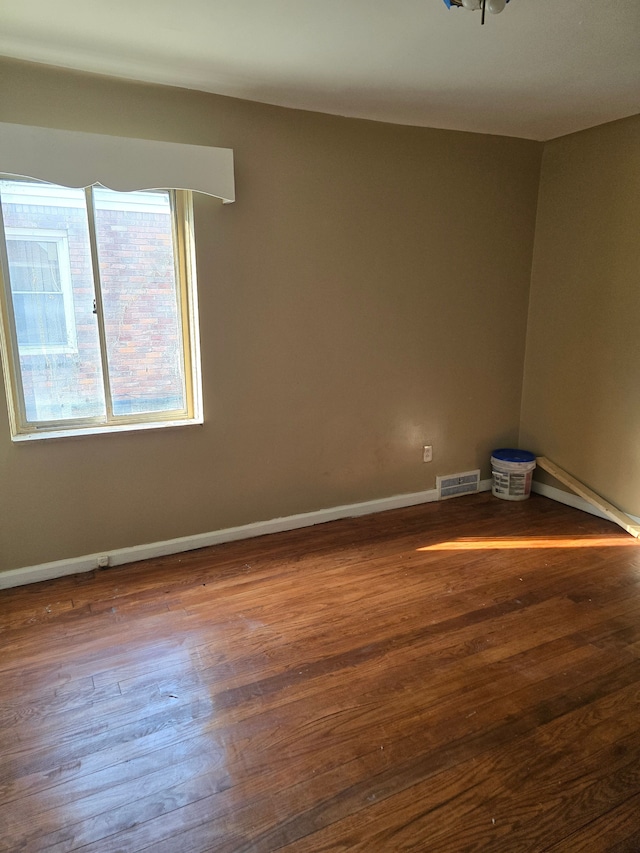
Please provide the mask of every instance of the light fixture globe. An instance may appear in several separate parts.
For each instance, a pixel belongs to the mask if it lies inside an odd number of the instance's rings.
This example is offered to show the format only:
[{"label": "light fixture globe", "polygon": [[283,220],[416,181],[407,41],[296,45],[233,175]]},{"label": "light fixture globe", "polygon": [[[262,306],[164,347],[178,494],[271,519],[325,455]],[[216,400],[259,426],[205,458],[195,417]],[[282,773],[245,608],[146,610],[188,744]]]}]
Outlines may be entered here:
[{"label": "light fixture globe", "polygon": [[511,0],[443,0],[448,9],[455,8],[463,8],[469,11],[481,11],[482,15],[481,23],[485,24],[485,12],[488,11],[493,14],[500,14]]}]

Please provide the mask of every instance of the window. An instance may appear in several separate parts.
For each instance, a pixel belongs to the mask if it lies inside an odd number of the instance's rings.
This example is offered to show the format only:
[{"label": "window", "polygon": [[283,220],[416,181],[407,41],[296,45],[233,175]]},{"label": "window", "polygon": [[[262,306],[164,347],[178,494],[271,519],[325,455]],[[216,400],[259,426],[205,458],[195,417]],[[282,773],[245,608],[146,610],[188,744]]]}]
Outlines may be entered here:
[{"label": "window", "polygon": [[76,340],[67,233],[26,228],[6,228],[7,258],[12,275],[10,281],[18,347],[20,353],[35,352],[75,352]]},{"label": "window", "polygon": [[99,187],[80,190],[22,180],[0,179],[0,206],[2,229],[2,311],[3,355],[13,435],[16,439],[200,422],[195,283],[193,264],[190,193],[183,191],[141,191],[121,193]]}]

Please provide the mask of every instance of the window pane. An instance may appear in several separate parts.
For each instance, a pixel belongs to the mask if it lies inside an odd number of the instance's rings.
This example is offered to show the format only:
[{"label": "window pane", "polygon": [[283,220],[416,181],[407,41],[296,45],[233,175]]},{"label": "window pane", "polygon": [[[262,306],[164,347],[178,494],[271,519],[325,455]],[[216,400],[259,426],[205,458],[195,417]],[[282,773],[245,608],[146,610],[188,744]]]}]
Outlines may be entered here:
[{"label": "window pane", "polygon": [[180,293],[176,280],[170,195],[166,192],[117,193],[97,187],[94,191],[95,215],[109,371],[114,414],[164,412],[186,409],[181,317],[179,302]]},{"label": "window pane", "polygon": [[59,241],[52,240],[48,241],[23,240],[10,238],[7,242],[7,249],[9,264],[11,272],[11,286],[13,291],[31,291],[44,292],[51,291],[62,292],[62,284],[60,278],[60,260],[58,254]]},{"label": "window pane", "polygon": [[[42,266],[35,265],[31,267],[24,264],[16,264],[9,261],[11,272],[11,287],[13,292],[37,292],[41,293],[54,292],[62,293],[62,285],[58,275],[54,277],[53,271]],[[13,240],[9,244],[10,247]]]},{"label": "window pane", "polygon": [[0,190],[9,264],[9,272],[21,376],[27,421],[32,422],[105,416],[105,408],[97,323],[93,310],[94,294],[84,191],[22,181],[1,180]]},{"label": "window pane", "polygon": [[64,303],[62,294],[22,293],[14,293],[13,298],[16,329],[19,348],[23,350],[27,347],[38,347],[67,346],[68,340]]}]

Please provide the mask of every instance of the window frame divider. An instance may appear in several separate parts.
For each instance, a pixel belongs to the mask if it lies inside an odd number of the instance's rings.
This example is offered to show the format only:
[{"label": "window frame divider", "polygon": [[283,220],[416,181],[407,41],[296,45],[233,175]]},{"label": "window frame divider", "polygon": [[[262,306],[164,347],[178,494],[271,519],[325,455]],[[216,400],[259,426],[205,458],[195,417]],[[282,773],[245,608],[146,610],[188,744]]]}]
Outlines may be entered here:
[{"label": "window frame divider", "polygon": [[105,420],[107,424],[113,424],[114,418],[111,384],[109,370],[102,290],[102,282],[99,261],[95,214],[93,187],[89,186],[84,189],[86,202],[85,206],[87,218],[90,251],[93,275],[95,307],[95,313],[98,326],[103,387],[105,400],[106,414]]},{"label": "window frame divider", "polygon": [[0,285],[0,306],[2,317],[0,317],[0,344],[3,352],[7,357],[2,359],[5,384],[7,391],[7,402],[12,435],[19,434],[19,424],[26,422],[26,408],[17,339],[13,301],[10,283],[4,281],[4,275],[3,270],[9,270],[4,219],[0,208]]}]

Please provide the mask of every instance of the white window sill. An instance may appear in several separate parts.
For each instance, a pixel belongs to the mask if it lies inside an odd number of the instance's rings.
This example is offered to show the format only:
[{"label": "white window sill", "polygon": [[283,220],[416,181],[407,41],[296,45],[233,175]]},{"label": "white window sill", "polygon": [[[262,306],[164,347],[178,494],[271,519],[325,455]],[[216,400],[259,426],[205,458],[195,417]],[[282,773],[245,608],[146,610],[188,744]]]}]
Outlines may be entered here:
[{"label": "white window sill", "polygon": [[21,443],[46,439],[71,438],[82,436],[108,434],[148,430],[199,425],[203,424],[203,417],[180,420],[158,421],[143,423],[135,423],[112,425],[96,425],[66,429],[43,429],[33,432],[17,434],[12,436],[12,441]]}]

